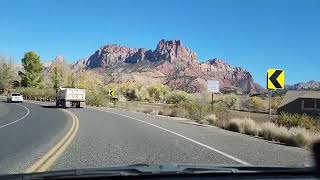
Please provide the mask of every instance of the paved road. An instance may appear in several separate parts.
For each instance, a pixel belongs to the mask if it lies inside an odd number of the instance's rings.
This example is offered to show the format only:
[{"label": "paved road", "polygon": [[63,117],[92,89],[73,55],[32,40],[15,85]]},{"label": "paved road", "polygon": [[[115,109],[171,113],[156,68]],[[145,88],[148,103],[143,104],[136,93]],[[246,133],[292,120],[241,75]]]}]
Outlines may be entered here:
[{"label": "paved road", "polygon": [[112,110],[101,111],[90,108],[84,108],[80,109],[70,109],[78,118],[80,122],[80,127],[75,139],[62,156],[51,169],[53,170],[92,167],[102,167],[116,165],[123,165],[137,163],[192,163],[215,164],[238,164],[269,165],[300,166],[312,164],[310,152],[299,148],[284,146],[249,136],[227,131],[213,127],[207,127],[195,125],[188,121],[137,113],[123,112]]},{"label": "paved road", "polygon": [[0,174],[5,173],[18,173],[22,172],[47,152],[48,152],[50,148],[56,144],[71,126],[71,121],[67,119],[69,117],[64,113],[57,109],[40,107],[40,105],[25,103],[20,104],[16,103],[7,103],[0,99],[0,137],[1,141],[0,150]]},{"label": "paved road", "polygon": [[[83,108],[79,109],[69,108],[79,119],[80,127],[74,139],[67,149],[50,169],[51,170],[93,167],[101,167],[117,165],[124,165],[138,163],[189,163],[212,164],[241,164],[264,165],[277,165],[300,166],[312,164],[310,152],[299,148],[284,146],[249,136],[223,130],[218,128],[195,125],[191,121],[157,116],[106,109]],[[22,172],[58,142],[70,127],[71,121],[67,120],[68,116],[58,109],[52,108],[53,104],[40,105],[31,103],[15,104],[8,104],[0,102],[0,136],[1,140],[0,157],[0,173]]]}]

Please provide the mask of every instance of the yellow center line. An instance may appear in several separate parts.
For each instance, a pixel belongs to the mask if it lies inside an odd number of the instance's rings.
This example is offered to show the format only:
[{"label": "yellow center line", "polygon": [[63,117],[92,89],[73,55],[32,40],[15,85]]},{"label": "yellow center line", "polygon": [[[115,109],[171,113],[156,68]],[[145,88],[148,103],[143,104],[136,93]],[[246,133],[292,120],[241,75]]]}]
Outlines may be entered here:
[{"label": "yellow center line", "polygon": [[71,143],[75,136],[79,128],[79,121],[76,115],[69,111],[64,109],[62,109],[65,113],[71,116],[72,120],[72,126],[61,140],[43,156],[32,165],[28,168],[26,169],[25,173],[38,172],[42,172],[47,171],[62,154]]}]

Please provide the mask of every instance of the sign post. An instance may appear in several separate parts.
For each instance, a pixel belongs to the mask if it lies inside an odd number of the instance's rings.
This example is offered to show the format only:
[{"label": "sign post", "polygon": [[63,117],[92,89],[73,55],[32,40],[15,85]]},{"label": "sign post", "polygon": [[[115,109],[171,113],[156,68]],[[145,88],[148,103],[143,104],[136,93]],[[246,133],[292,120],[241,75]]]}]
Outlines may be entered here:
[{"label": "sign post", "polygon": [[283,69],[268,69],[267,74],[267,87],[269,94],[269,121],[271,121],[272,108],[271,107],[272,95],[272,91],[274,91],[278,89],[284,89],[284,74],[285,74]]},{"label": "sign post", "polygon": [[212,91],[212,95],[211,104],[213,110],[213,97],[214,95]]},{"label": "sign post", "polygon": [[211,101],[212,107],[213,109],[213,103],[214,93],[219,93],[219,81],[215,80],[208,80],[207,82],[208,92],[211,92],[211,98],[212,96]]},{"label": "sign post", "polygon": [[272,91],[270,90],[268,90],[269,94],[268,92],[269,98],[269,123],[271,120],[271,115],[272,111],[271,106],[272,95]]}]

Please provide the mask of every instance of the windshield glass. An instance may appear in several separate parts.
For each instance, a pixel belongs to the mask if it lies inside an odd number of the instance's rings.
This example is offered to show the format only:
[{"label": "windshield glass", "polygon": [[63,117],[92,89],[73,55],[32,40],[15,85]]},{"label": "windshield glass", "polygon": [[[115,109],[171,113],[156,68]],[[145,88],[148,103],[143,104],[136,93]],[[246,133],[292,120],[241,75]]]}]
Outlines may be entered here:
[{"label": "windshield glass", "polygon": [[[38,0],[22,1],[13,0],[1,2],[0,31],[0,136],[1,141],[0,156],[0,174],[100,167],[121,166],[135,164],[167,164],[281,166],[299,167],[314,166],[311,149],[315,141],[319,139],[320,89],[320,56],[319,52],[320,32],[320,1],[314,0],[277,1],[225,0],[141,0],[137,1],[125,0],[42,1]],[[21,96],[24,98],[14,98],[9,96]]]}]

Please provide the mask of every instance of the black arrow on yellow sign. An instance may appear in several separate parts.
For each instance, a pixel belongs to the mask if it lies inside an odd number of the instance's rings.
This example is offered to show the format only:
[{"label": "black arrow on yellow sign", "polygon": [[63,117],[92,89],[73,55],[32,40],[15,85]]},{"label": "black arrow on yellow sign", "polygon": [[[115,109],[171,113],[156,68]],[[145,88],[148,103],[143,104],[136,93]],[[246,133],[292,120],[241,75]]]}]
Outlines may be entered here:
[{"label": "black arrow on yellow sign", "polygon": [[115,92],[111,90],[109,90],[109,96],[114,96],[115,94]]},{"label": "black arrow on yellow sign", "polygon": [[282,88],[282,87],[278,81],[277,79],[278,77],[282,72],[282,70],[276,70],[269,79],[275,87],[276,88]]}]

